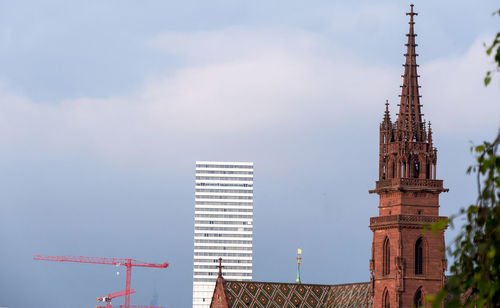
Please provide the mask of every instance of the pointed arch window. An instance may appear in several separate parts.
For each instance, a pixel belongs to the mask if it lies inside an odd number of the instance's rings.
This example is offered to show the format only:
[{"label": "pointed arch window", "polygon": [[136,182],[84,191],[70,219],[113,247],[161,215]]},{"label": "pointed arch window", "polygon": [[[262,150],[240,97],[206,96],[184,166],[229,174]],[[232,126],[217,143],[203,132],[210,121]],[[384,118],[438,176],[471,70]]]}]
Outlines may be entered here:
[{"label": "pointed arch window", "polygon": [[387,289],[386,288],[383,294],[383,299],[382,297],[383,301],[382,306],[384,308],[390,308],[390,298],[389,293]]},{"label": "pointed arch window", "polygon": [[416,242],[415,245],[415,274],[418,275],[422,275],[423,273],[423,251],[424,253],[423,244],[423,240],[421,236]]},{"label": "pointed arch window", "polygon": [[420,164],[417,160],[415,163],[414,161],[414,165],[413,176],[414,178],[418,178],[419,177],[420,169]]},{"label": "pointed arch window", "polygon": [[418,308],[420,307],[424,307],[423,301],[424,295],[423,297],[422,287],[419,287],[416,292],[414,296],[414,307]]},{"label": "pointed arch window", "polygon": [[383,260],[382,273],[384,276],[390,274],[390,242],[388,237],[386,237],[383,244]]}]

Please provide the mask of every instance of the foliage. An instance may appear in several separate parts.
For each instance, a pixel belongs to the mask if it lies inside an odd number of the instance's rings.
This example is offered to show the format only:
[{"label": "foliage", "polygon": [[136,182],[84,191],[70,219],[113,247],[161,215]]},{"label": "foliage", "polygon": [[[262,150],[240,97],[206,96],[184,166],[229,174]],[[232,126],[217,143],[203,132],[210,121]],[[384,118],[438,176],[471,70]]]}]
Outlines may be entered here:
[{"label": "foliage", "polygon": [[[465,215],[466,221],[452,246],[448,248],[448,253],[454,258],[454,263],[450,269],[451,274],[448,278],[443,288],[437,295],[428,297],[434,307],[441,307],[444,301],[447,307],[500,307],[500,155],[496,154],[500,143],[500,130],[494,142],[486,142],[470,149],[476,154],[476,165],[469,167],[468,173],[476,173],[478,196],[476,204],[470,206],[466,209],[461,209],[458,215],[449,219],[450,224],[459,216]],[[486,50],[487,55],[494,57],[496,71],[500,71],[500,31]],[[488,71],[484,80],[486,87],[491,81],[493,71]],[[432,231],[443,230],[445,222],[432,225]],[[500,10],[494,13],[500,15]]]},{"label": "foliage", "polygon": [[[496,70],[497,72],[500,71],[500,33],[499,31],[493,40],[493,41],[487,48],[486,52],[488,56],[489,56],[493,55],[495,63],[495,68],[496,69],[487,71],[484,81],[485,86],[489,86],[488,85],[491,81],[492,77],[492,73]],[[500,10],[499,10],[493,14],[498,14],[500,17]]]},{"label": "foliage", "polygon": [[500,143],[500,131],[493,143],[485,142],[481,145],[470,148],[477,154],[477,165],[469,167],[468,173],[477,173],[478,196],[476,204],[470,206],[466,209],[462,209],[459,215],[466,215],[466,221],[459,235],[455,240],[453,246],[449,248],[449,252],[456,262],[450,267],[451,275],[447,280],[443,289],[433,299],[433,307],[440,307],[445,298],[447,307],[500,307],[500,156],[497,151]]}]

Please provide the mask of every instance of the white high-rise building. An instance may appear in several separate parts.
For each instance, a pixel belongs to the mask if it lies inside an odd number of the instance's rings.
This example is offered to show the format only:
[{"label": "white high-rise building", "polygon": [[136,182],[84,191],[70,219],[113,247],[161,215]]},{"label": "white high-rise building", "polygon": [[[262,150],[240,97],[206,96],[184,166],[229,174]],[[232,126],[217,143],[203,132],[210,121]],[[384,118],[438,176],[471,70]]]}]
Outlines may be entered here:
[{"label": "white high-rise building", "polygon": [[253,198],[253,162],[216,162],[196,161],[195,197],[194,259],[193,280],[193,308],[209,308],[218,272],[218,258],[222,258],[224,278],[232,280],[252,280]]}]

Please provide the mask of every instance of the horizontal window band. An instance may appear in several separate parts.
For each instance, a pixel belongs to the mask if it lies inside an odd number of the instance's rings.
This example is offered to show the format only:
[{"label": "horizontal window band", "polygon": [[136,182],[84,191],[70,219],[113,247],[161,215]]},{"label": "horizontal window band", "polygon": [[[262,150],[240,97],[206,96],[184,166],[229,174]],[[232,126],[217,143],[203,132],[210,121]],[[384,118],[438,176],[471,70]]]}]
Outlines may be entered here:
[{"label": "horizontal window band", "polygon": [[235,187],[253,187],[253,184],[245,183],[215,183],[197,182],[196,180],[195,184],[196,186],[207,187],[205,186],[212,187],[230,187],[228,188]]},{"label": "horizontal window band", "polygon": [[197,250],[216,250],[220,251],[224,250],[229,251],[252,251],[252,246],[248,247],[230,246],[201,246],[197,245],[199,246],[194,246],[194,249]]},{"label": "horizontal window band", "polygon": [[199,194],[195,195],[195,199],[233,199],[237,200],[238,199],[253,200],[253,197],[251,196],[231,196],[213,195],[197,195]]},{"label": "horizontal window band", "polygon": [[230,227],[208,227],[202,226],[204,227],[199,227],[195,226],[195,230],[216,231],[241,231],[239,232],[246,231],[251,231],[254,229],[252,228],[248,228]]},{"label": "horizontal window band", "polygon": [[[226,258],[225,260],[224,258],[224,264],[251,264],[252,262],[252,260],[246,260],[234,259],[236,260]],[[218,265],[219,261],[218,259],[199,259],[195,258],[194,261],[195,264],[197,262],[202,263],[206,263],[211,262]]]},{"label": "horizontal window band", "polygon": [[200,188],[196,188],[195,191],[196,192],[216,193],[253,193],[253,190],[243,189],[240,190],[236,189],[229,189],[231,188],[225,189],[212,189]]},{"label": "horizontal window band", "polygon": [[197,243],[204,243],[223,244],[252,244],[252,241],[238,240],[225,240],[207,239],[195,239],[194,241],[195,245]]},{"label": "horizontal window band", "polygon": [[252,238],[252,235],[250,234],[234,234],[210,233],[196,233],[194,234],[195,238],[200,237],[206,238],[207,237],[222,238],[220,237],[227,238],[239,237],[242,238]]},{"label": "horizontal window band", "polygon": [[[225,265],[224,268],[226,270],[252,270],[252,266],[233,266]],[[217,265],[196,265],[195,264],[194,269],[211,269],[218,270]]]},{"label": "horizontal window band", "polygon": [[221,202],[213,201],[195,201],[195,205],[224,205],[243,206],[253,206],[253,202],[233,202],[219,201]]},{"label": "horizontal window band", "polygon": [[196,170],[196,174],[215,174],[219,175],[232,174],[238,174],[249,175],[253,175],[253,171],[243,171],[225,170]]},{"label": "horizontal window band", "polygon": [[204,224],[213,225],[250,225],[252,224],[248,221],[222,221],[212,220],[214,221],[208,220],[195,220],[195,225],[206,225]]},{"label": "horizontal window band", "polygon": [[[194,272],[194,275],[199,276],[218,276],[218,272]],[[229,276],[252,276],[252,273],[233,273],[235,272],[229,273],[224,273],[224,271],[223,270],[223,274]]]},{"label": "horizontal window band", "polygon": [[252,213],[253,211],[253,209],[249,209],[233,208],[203,208],[195,207],[195,213],[200,212],[241,212]]},{"label": "horizontal window band", "polygon": [[234,257],[252,257],[252,253],[228,253],[224,252],[222,253],[204,252],[194,252],[194,256],[206,256],[227,257],[231,256]]},{"label": "horizontal window band", "polygon": [[236,164],[232,165],[220,164],[196,164],[196,168],[232,168],[249,169],[253,169],[253,164],[247,165],[242,165]]},{"label": "horizontal window band", "polygon": [[213,180],[230,181],[253,181],[253,177],[243,177],[225,176],[196,176],[195,179],[198,180],[210,180],[215,181]]},{"label": "horizontal window band", "polygon": [[206,218],[227,218],[225,219],[234,218],[238,218],[242,219],[247,218],[253,218],[253,215],[244,215],[226,214],[195,214],[195,217],[201,218],[205,217]]}]

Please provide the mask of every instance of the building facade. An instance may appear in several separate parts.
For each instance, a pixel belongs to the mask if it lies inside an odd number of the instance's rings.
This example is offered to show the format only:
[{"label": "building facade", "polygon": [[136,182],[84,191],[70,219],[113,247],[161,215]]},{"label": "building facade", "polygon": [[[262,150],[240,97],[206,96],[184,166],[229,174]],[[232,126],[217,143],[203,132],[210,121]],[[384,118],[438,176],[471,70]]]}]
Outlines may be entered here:
[{"label": "building facade", "polygon": [[437,293],[443,286],[447,264],[445,253],[444,230],[434,234],[430,231],[425,232],[424,228],[430,224],[446,218],[439,216],[439,194],[448,190],[443,187],[443,181],[436,179],[437,151],[433,143],[431,126],[423,120],[419,90],[415,47],[414,18],[413,5],[411,5],[408,39],[406,46],[402,91],[400,97],[399,112],[395,121],[391,121],[387,103],[384,117],[380,126],[379,175],[375,190],[369,192],[379,194],[379,216],[370,218],[370,227],[373,232],[372,257],[370,261],[373,307],[413,307],[428,306],[424,300],[427,295]]},{"label": "building facade", "polygon": [[209,308],[216,280],[218,276],[218,266],[219,258],[223,258],[224,274],[227,278],[239,281],[252,280],[253,224],[253,162],[218,162],[196,161],[195,195],[194,251],[193,282],[193,308]]}]

